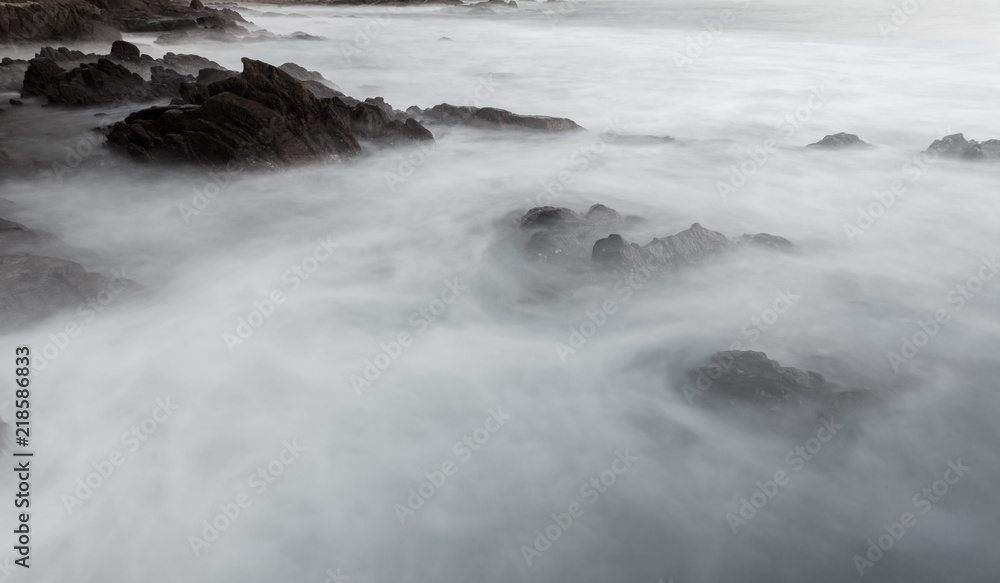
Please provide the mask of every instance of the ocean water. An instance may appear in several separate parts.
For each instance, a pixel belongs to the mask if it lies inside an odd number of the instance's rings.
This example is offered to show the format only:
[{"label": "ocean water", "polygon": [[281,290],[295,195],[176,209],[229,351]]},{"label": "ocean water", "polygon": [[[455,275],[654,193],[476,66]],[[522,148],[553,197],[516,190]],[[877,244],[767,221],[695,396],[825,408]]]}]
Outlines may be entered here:
[{"label": "ocean water", "polygon": [[[42,355],[33,372],[32,569],[12,568],[11,580],[54,581],[416,581],[839,582],[851,580],[993,582],[1000,576],[998,385],[1000,166],[920,155],[935,138],[956,132],[978,140],[1000,137],[996,108],[999,5],[988,2],[658,2],[625,0],[533,4],[485,15],[439,6],[403,9],[241,5],[249,21],[280,35],[302,30],[325,40],[157,45],[151,36],[128,35],[146,54],[197,53],[239,71],[241,57],[303,65],[358,98],[380,95],[398,109],[446,102],[573,118],[589,131],[549,136],[432,126],[434,145],[373,148],[356,161],[265,173],[140,167],[87,143],[93,126],[123,117],[126,110],[7,109],[0,145],[17,156],[44,160],[37,175],[4,181],[0,195],[17,203],[4,217],[49,232],[83,251],[88,269],[121,271],[154,293],[143,301],[111,300],[0,335],[13,377],[13,348],[27,343]],[[640,245],[698,224],[729,235],[765,232],[786,237],[802,248],[792,255],[747,250],[643,284],[529,266],[513,247],[512,218],[545,204],[583,211],[596,202],[648,220],[622,235]],[[878,397],[855,415],[791,433],[686,398],[682,372],[736,343]],[[841,130],[859,135],[873,148],[825,152],[802,147]],[[12,388],[0,400],[0,417],[13,419]],[[631,141],[634,135],[673,136],[675,143]],[[51,170],[72,152],[81,158],[64,173]],[[0,557],[18,558],[7,531]],[[8,499],[17,485],[7,471],[0,481]]]}]

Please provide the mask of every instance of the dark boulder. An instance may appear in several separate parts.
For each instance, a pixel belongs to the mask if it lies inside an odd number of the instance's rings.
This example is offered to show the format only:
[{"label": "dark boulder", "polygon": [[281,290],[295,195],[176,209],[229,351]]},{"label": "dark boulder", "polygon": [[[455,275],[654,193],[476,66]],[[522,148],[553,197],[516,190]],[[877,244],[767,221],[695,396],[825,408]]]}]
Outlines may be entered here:
[{"label": "dark boulder", "polygon": [[300,82],[280,69],[259,61],[243,58],[244,70],[240,75],[212,83],[207,89],[209,96],[202,105],[182,105],[151,108],[133,113],[112,127],[108,136],[109,144],[143,160],[185,161],[207,165],[234,165],[238,167],[282,167],[298,162],[353,155],[360,151],[359,144],[347,124],[343,122],[331,100],[322,100],[316,97]]},{"label": "dark boulder", "polygon": [[142,56],[137,46],[122,40],[116,40],[112,45],[110,53],[110,57],[120,60],[129,61],[138,61]]},{"label": "dark boulder", "polygon": [[489,107],[481,108],[470,106],[456,106],[448,104],[441,104],[425,110],[414,107],[410,108],[409,112],[423,118],[447,125],[465,125],[482,128],[503,130],[510,129],[518,129],[551,133],[578,130],[583,129],[570,119],[544,116],[529,116],[516,114],[509,111]]},{"label": "dark boulder", "polygon": [[643,220],[638,217],[624,217],[615,210],[604,205],[594,204],[584,216],[570,209],[547,206],[533,208],[523,215],[517,226],[522,236],[527,235],[525,246],[529,256],[544,262],[577,262],[581,268],[587,265],[603,270],[633,272],[638,270],[659,271],[697,263],[735,251],[745,244],[786,251],[796,250],[796,246],[786,239],[764,233],[730,239],[721,233],[707,229],[696,223],[688,229],[667,237],[655,238],[644,246],[626,240],[621,234]]},{"label": "dark boulder", "polygon": [[854,147],[867,147],[871,145],[860,139],[857,135],[842,132],[835,134],[826,136],[821,140],[815,143],[810,144],[806,147],[836,149]]}]

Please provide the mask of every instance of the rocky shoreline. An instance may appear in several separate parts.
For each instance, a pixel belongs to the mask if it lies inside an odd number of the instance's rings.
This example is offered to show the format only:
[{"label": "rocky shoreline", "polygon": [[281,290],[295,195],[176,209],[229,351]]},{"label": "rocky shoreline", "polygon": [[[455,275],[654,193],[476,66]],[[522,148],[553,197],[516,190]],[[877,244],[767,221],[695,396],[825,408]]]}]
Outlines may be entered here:
[{"label": "rocky shoreline", "polygon": [[[571,119],[525,114],[489,107],[457,106],[443,103],[427,108],[396,109],[379,96],[360,100],[344,94],[333,82],[294,63],[275,65],[248,58],[242,59],[243,71],[230,71],[204,56],[168,53],[156,60],[120,38],[122,33],[161,33],[156,42],[167,43],[193,37],[210,40],[273,38],[228,7],[210,8],[195,0],[184,6],[164,0],[123,0],[112,2],[15,0],[0,3],[0,42],[69,41],[113,41],[107,54],[85,53],[65,47],[44,46],[28,61],[4,58],[0,66],[0,87],[21,94],[10,102],[12,107],[43,106],[69,108],[142,104],[142,108],[100,127],[100,146],[134,162],[278,171],[311,162],[338,162],[364,155],[368,147],[397,147],[406,143],[433,141],[436,128],[460,125],[485,131],[558,133],[587,131]],[[618,274],[660,277],[752,246],[776,253],[798,253],[799,247],[783,237],[765,233],[728,236],[695,223],[690,228],[640,245],[622,235],[644,219],[626,216],[598,203],[584,213],[545,205],[530,209],[519,219],[512,243],[524,260],[572,274]],[[74,252],[43,232],[0,218],[0,277],[4,291],[0,306],[0,319],[7,328],[19,328],[73,307],[107,289],[129,289],[127,296],[145,295],[151,292],[120,274],[109,276],[89,272],[68,257]],[[727,365],[692,370],[693,379],[709,374],[723,401],[749,400],[769,410],[809,402],[830,406],[857,401],[855,392],[845,396],[819,375],[781,366],[757,352],[720,352],[712,358]],[[974,141],[955,133],[932,142],[925,152],[965,160],[1000,159],[1000,140]],[[875,147],[853,134],[836,133],[805,147],[826,150]],[[346,0],[326,4],[373,4],[368,0]],[[461,5],[460,0],[437,0],[437,4]],[[392,5],[419,5],[431,2],[392,2]],[[648,138],[659,143],[672,143],[673,138]],[[0,165],[10,157],[0,149]]]}]

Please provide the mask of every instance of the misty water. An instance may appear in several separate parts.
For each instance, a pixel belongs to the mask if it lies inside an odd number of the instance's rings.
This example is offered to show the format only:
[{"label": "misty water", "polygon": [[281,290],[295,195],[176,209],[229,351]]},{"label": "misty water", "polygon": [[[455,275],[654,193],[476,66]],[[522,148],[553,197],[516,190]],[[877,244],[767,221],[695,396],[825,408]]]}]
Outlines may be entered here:
[{"label": "misty water", "polygon": [[[279,35],[300,30],[327,40],[157,46],[151,36],[127,35],[145,54],[196,53],[239,71],[241,56],[317,70],[354,98],[382,96],[396,108],[465,103],[574,119],[589,132],[549,135],[432,126],[434,145],[374,148],[358,160],[265,173],[140,166],[96,147],[70,172],[8,179],[0,195],[17,203],[4,217],[49,232],[82,252],[78,260],[93,271],[121,270],[153,295],[91,312],[67,312],[1,338],[5,355],[24,342],[40,351],[73,322],[82,330],[34,371],[34,568],[12,578],[41,581],[329,581],[338,573],[356,583],[419,581],[839,582],[861,578],[856,561],[908,511],[916,522],[862,571],[866,581],[991,582],[1000,578],[998,346],[1000,279],[980,280],[1000,251],[999,166],[918,155],[935,139],[955,132],[979,140],[1000,137],[996,108],[999,5],[988,2],[925,2],[892,31],[890,2],[628,2],[534,4],[486,15],[439,7],[399,9],[245,5],[247,19]],[[698,223],[731,236],[766,231],[799,244],[795,255],[747,249],[631,289],[619,276],[584,277],[527,263],[511,244],[516,218],[533,206],[554,205],[582,212],[597,202],[648,220],[622,234],[641,245]],[[877,396],[808,458],[787,455],[817,435],[824,424],[808,419],[792,432],[685,398],[682,373],[735,343]],[[122,118],[127,110],[33,108],[5,111],[3,146],[17,157],[63,162],[96,125]],[[856,134],[875,147],[829,152],[802,147],[841,130]],[[790,478],[742,523],[731,518],[781,470]],[[698,46],[698,36],[726,8],[735,12],[720,34]],[[116,451],[124,461],[94,489],[84,484]],[[718,188],[754,157],[756,172],[731,191]],[[141,443],[127,433],[155,413],[161,419]],[[197,214],[183,210],[205,189],[217,196]],[[592,318],[601,322],[581,346],[570,336]],[[918,497],[949,474],[947,492]],[[628,136],[673,136],[676,143],[624,139]],[[768,312],[782,295],[792,298],[782,313]],[[248,317],[260,325],[236,343]],[[10,421],[14,407],[5,394],[1,416]],[[592,317],[610,299],[615,313]],[[280,476],[253,477],[270,464]]]}]

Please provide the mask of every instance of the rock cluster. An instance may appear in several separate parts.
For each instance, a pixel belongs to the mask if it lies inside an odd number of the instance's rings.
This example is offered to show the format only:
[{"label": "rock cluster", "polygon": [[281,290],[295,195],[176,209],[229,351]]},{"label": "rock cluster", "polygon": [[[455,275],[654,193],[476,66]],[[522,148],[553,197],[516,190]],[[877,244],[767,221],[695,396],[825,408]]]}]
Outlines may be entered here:
[{"label": "rock cluster", "polygon": [[121,39],[121,32],[138,33],[178,31],[198,31],[209,33],[233,30],[248,33],[240,24],[246,21],[237,13],[227,8],[219,10],[205,7],[199,2],[188,5],[174,3],[169,0],[7,0],[0,4],[0,43],[10,43],[28,41],[83,41],[98,42]]},{"label": "rock cluster", "polygon": [[765,353],[754,351],[725,351],[714,354],[707,365],[689,371],[686,391],[693,391],[710,401],[731,404],[747,404],[769,411],[780,411],[807,406],[818,406],[831,410],[862,399],[865,393],[857,390],[844,390],[840,385],[831,382],[818,373],[780,365],[777,361],[769,359]]},{"label": "rock cluster", "polygon": [[184,83],[181,89],[189,103],[155,107],[132,113],[125,120],[112,125],[108,135],[109,144],[141,160],[181,161],[244,168],[280,168],[299,162],[358,154],[361,150],[358,138],[394,143],[400,140],[430,140],[433,136],[414,119],[402,118],[380,99],[371,99],[351,105],[338,97],[320,98],[301,82],[282,69],[244,57],[242,74],[198,86]]},{"label": "rock cluster", "polygon": [[788,239],[764,233],[731,238],[695,223],[689,228],[673,235],[654,239],[643,246],[627,241],[620,233],[643,220],[637,217],[624,217],[611,208],[598,204],[592,206],[584,216],[570,209],[551,207],[537,207],[528,211],[519,222],[519,230],[528,237],[525,247],[530,256],[542,262],[587,262],[595,268],[625,272],[644,270],[654,271],[694,264],[736,250],[745,245],[751,245],[783,251],[793,251],[796,247]]},{"label": "rock cluster", "polygon": [[943,156],[973,160],[989,159],[993,160],[1000,159],[1000,140],[993,139],[982,142],[966,139],[962,133],[946,136],[933,142],[927,151]]}]

